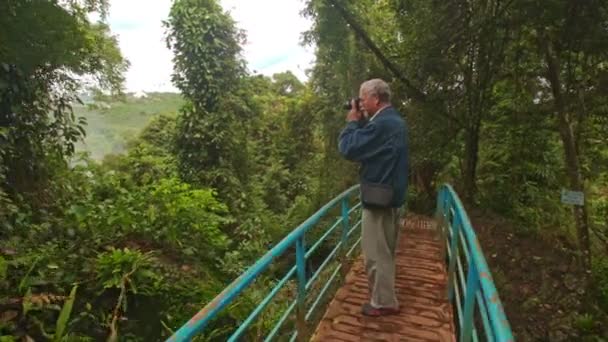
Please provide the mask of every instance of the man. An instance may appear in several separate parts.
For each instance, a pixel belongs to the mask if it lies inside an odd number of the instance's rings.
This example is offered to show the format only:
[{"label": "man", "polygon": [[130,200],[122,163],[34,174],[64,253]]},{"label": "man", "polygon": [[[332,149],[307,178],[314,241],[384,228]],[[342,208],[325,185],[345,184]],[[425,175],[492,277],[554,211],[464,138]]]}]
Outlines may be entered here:
[{"label": "man", "polygon": [[[395,255],[398,239],[400,223],[400,208],[404,204],[407,188],[408,157],[406,124],[400,113],[389,104],[391,94],[388,84],[380,79],[373,79],[363,83],[360,88],[360,111],[355,100],[346,119],[349,123],[339,136],[339,151],[346,159],[359,162],[361,166],[360,171],[361,195],[363,204],[362,225],[362,245],[370,291],[370,302],[363,305],[362,314],[369,316],[380,316],[400,313],[395,291]],[[368,114],[369,120],[365,123],[362,111]]]}]

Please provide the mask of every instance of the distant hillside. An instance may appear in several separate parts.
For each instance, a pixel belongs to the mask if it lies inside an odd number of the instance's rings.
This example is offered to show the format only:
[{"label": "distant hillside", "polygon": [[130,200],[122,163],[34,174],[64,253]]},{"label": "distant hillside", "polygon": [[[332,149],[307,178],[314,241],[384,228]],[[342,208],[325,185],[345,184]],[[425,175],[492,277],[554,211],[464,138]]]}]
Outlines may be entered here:
[{"label": "distant hillside", "polygon": [[162,113],[176,113],[183,103],[182,95],[174,93],[139,93],[134,95],[129,93],[124,101],[98,102],[86,101],[88,104],[74,106],[75,115],[87,118],[86,135],[84,142],[77,145],[77,152],[88,151],[93,159],[100,160],[106,155],[112,153],[121,153],[129,139],[135,137],[148,122],[155,116]]}]

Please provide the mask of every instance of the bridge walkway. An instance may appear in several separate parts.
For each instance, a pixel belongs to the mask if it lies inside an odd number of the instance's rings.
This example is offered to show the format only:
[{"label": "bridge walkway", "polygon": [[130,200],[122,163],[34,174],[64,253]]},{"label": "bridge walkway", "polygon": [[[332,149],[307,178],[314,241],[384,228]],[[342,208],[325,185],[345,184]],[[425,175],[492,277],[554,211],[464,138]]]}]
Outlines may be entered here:
[{"label": "bridge walkway", "polygon": [[396,265],[396,281],[397,295],[401,308],[400,315],[380,317],[366,317],[361,314],[361,307],[368,299],[368,285],[362,256],[358,258],[352,266],[343,284],[331,302],[312,339],[316,341],[456,341],[454,319],[452,309],[447,297],[447,283],[448,279],[445,263],[442,258],[440,238],[433,219],[421,216],[410,216],[405,220],[398,247]]}]

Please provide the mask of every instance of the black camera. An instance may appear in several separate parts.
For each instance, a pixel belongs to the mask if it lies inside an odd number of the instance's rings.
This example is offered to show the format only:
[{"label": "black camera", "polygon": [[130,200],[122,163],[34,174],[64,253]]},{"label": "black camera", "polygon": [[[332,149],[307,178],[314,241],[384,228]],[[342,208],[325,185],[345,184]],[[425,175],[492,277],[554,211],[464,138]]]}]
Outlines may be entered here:
[{"label": "black camera", "polygon": [[361,99],[359,98],[355,98],[348,100],[343,107],[343,109],[347,110],[351,110],[352,108],[352,101],[355,101],[355,107],[357,111],[361,111]]}]

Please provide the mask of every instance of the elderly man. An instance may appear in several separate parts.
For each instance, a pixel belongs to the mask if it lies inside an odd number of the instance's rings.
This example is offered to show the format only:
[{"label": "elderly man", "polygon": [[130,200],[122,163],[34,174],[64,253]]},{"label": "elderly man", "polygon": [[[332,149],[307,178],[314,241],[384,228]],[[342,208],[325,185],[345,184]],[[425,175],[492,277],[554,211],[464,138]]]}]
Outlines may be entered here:
[{"label": "elderly man", "polygon": [[[399,112],[390,105],[390,90],[388,84],[380,79],[373,79],[365,82],[360,86],[359,103],[352,101],[352,108],[346,118],[348,124],[339,136],[339,151],[347,159],[360,163],[361,199],[363,203],[362,226],[362,245],[370,291],[370,302],[363,305],[362,314],[369,316],[380,316],[400,313],[395,290],[395,257],[400,225],[400,209],[405,201],[407,189],[408,156],[406,124]],[[368,115],[366,121],[363,111]]]}]

